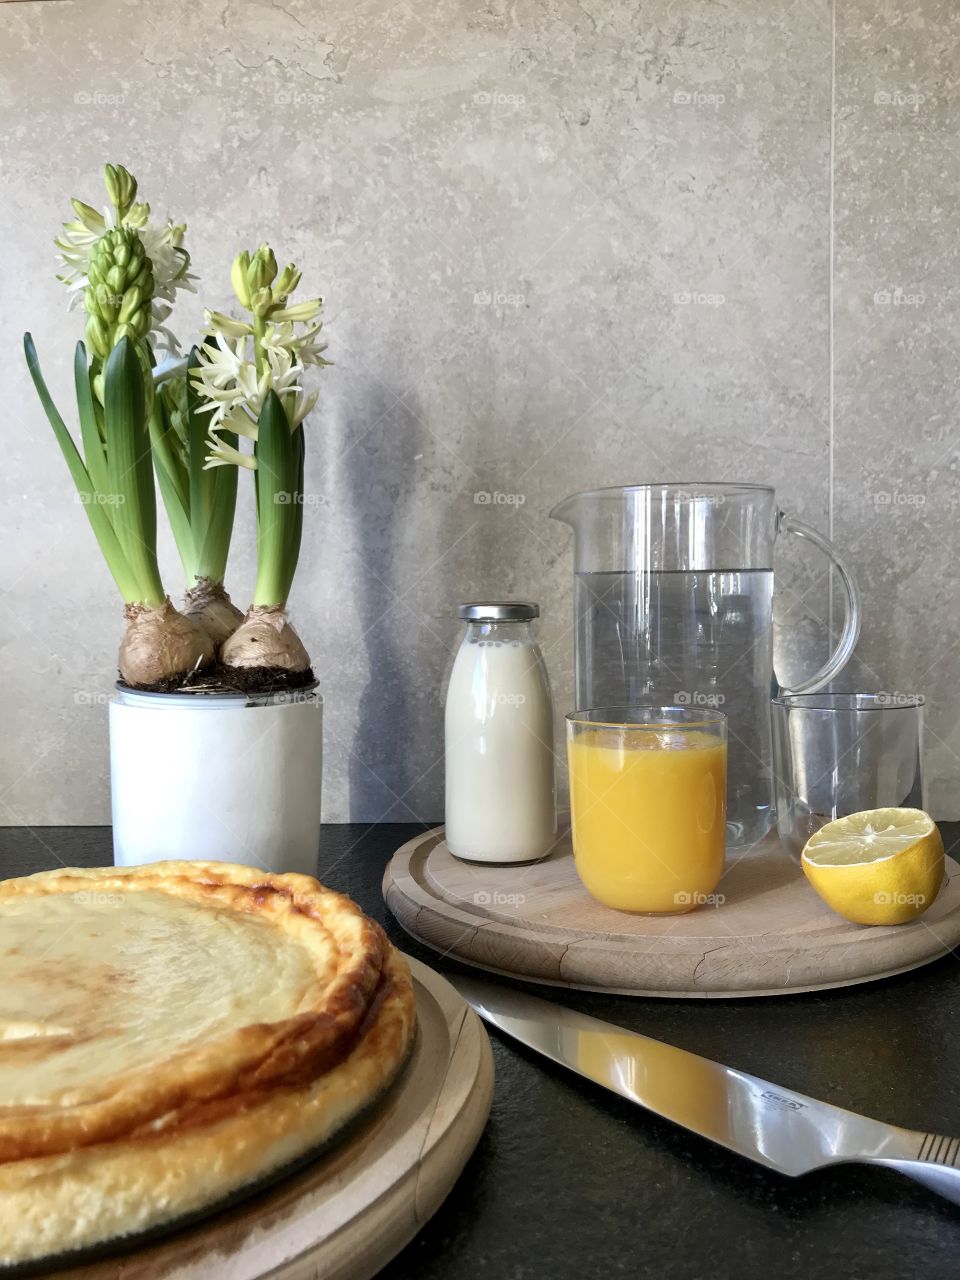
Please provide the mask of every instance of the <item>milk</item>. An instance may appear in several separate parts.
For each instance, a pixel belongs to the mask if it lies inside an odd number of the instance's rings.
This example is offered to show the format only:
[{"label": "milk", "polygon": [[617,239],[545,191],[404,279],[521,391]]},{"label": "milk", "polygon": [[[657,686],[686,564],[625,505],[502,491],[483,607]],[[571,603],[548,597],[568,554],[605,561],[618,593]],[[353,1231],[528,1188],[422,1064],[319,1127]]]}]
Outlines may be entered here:
[{"label": "milk", "polygon": [[446,807],[446,844],[458,857],[485,862],[533,861],[545,855],[554,843],[556,829],[552,702],[546,669],[528,621],[478,621],[471,621],[453,666],[447,694],[445,713]]}]

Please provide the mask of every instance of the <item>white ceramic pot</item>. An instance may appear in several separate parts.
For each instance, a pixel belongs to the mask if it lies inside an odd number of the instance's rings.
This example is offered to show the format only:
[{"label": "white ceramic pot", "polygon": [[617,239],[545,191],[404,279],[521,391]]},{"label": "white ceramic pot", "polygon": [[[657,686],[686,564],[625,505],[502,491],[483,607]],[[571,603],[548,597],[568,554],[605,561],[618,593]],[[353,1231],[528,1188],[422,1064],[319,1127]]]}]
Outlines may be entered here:
[{"label": "white ceramic pot", "polygon": [[322,749],[322,700],[311,688],[267,696],[158,694],[140,693],[119,687],[109,715],[114,864],[133,865],[167,859],[225,860],[278,872],[293,871],[316,875],[320,836]]}]

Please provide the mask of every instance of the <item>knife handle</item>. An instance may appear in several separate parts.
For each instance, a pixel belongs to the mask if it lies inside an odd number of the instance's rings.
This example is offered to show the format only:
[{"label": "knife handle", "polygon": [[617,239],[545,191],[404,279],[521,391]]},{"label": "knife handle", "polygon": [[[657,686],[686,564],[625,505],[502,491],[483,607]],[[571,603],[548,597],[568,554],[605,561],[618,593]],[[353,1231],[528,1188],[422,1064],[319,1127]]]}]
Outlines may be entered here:
[{"label": "knife handle", "polygon": [[931,1133],[917,1133],[918,1144],[917,1155],[912,1159],[870,1159],[864,1162],[894,1169],[914,1180],[953,1203],[960,1205],[960,1138]]}]

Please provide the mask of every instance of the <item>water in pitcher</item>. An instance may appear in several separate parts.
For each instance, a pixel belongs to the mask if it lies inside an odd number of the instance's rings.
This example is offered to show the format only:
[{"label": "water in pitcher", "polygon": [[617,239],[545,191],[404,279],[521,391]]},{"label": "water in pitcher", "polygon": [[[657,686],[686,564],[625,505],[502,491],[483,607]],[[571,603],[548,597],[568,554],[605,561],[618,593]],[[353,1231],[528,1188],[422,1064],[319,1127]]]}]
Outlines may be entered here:
[{"label": "water in pitcher", "polygon": [[773,822],[770,708],[772,660],[772,571],[767,569],[578,573],[575,577],[575,614],[577,622],[577,706],[581,709],[639,703],[699,705],[724,711],[728,718],[728,835],[731,845],[746,845],[762,837]]}]

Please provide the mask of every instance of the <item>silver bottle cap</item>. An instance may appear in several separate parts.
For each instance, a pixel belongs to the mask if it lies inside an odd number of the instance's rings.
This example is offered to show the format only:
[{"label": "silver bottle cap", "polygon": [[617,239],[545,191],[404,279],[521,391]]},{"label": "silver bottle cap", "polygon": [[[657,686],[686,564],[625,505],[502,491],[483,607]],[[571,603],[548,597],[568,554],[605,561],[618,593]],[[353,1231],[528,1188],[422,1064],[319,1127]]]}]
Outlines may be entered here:
[{"label": "silver bottle cap", "polygon": [[537,618],[540,613],[539,604],[527,601],[495,601],[493,602],[467,602],[458,605],[458,615],[460,619],[470,621],[527,621]]}]

